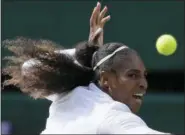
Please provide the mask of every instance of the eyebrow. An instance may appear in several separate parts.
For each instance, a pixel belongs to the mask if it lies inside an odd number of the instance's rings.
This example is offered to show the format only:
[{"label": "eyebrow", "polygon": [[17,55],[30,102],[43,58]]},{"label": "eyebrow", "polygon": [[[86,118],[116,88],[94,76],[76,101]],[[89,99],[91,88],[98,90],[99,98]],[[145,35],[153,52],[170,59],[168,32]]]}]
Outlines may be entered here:
[{"label": "eyebrow", "polygon": [[[140,73],[141,71],[137,69],[128,69],[127,72],[135,72]],[[147,71],[145,69],[144,74],[147,74]]]}]

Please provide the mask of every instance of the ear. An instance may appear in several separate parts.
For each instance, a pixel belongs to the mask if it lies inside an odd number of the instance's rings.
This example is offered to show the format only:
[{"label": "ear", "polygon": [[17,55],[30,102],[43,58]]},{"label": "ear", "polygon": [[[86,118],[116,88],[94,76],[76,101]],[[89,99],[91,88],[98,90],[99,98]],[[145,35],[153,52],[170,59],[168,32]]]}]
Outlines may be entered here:
[{"label": "ear", "polygon": [[108,85],[109,79],[109,73],[105,71],[101,71],[100,76],[100,85],[104,88],[108,89],[109,87],[109,83]]},{"label": "ear", "polygon": [[100,76],[100,82],[99,82],[101,87],[105,89],[103,90],[109,91],[109,89],[111,89],[115,86],[111,86],[115,84],[115,75],[113,73],[104,71],[101,71]]}]

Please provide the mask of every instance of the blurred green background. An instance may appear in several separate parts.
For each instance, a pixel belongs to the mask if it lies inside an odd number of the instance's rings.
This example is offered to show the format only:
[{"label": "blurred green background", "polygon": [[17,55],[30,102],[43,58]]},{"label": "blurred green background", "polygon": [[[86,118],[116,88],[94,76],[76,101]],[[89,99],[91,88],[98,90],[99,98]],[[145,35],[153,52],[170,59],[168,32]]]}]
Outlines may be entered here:
[{"label": "blurred green background", "polygon": [[[149,93],[146,97],[144,104],[139,115],[143,118],[150,127],[167,132],[184,133],[184,83],[182,75],[184,75],[184,2],[180,1],[123,1],[125,0],[113,1],[100,1],[103,5],[107,5],[111,16],[111,21],[105,26],[105,42],[114,42],[112,41],[122,42],[137,50],[141,56],[149,72]],[[92,10],[96,3],[96,1],[75,1],[53,0],[2,0],[2,40],[9,38],[13,38],[17,36],[22,36],[39,39],[40,38],[52,40],[68,48],[72,47],[76,43],[83,40],[87,40],[89,31],[89,20]],[[36,101],[15,90],[12,91],[12,86],[2,91],[2,120],[11,121],[13,133],[21,134],[39,134],[44,128],[47,116],[48,116],[48,109],[50,102],[45,100],[40,100]],[[155,48],[156,39],[163,34],[171,34],[176,37],[178,44],[178,49],[174,55],[167,57],[158,54]],[[3,57],[9,54],[6,50],[2,49],[2,57]],[[2,67],[4,66],[4,62],[2,62]]]}]

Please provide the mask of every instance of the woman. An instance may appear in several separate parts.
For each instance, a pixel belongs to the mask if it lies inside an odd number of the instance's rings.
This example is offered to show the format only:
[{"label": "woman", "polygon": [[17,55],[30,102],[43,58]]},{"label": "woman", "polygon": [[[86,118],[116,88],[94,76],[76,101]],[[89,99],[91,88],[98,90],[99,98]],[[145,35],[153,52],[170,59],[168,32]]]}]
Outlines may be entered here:
[{"label": "woman", "polygon": [[[80,49],[69,53],[64,52],[58,53],[55,52],[56,48],[52,48],[50,42],[49,46],[45,47],[46,43],[43,43],[43,47],[38,47],[24,53],[25,54],[29,54],[29,58],[34,58],[24,63],[20,69],[12,69],[8,67],[4,69],[13,76],[13,80],[8,81],[11,84],[16,84],[25,92],[36,98],[46,98],[52,101],[49,111],[49,116],[47,120],[46,127],[42,134],[123,134],[164,134],[148,127],[142,119],[135,114],[139,109],[142,103],[143,96],[146,92],[147,86],[145,66],[136,51],[121,43],[108,43],[87,53],[87,49],[81,49],[84,47],[93,47],[97,45],[87,42],[79,43]],[[22,61],[24,58],[21,53]],[[17,80],[20,75],[21,79]],[[15,64],[15,59],[13,61]]]},{"label": "woman", "polygon": [[[34,63],[35,68],[31,67],[28,72],[24,72],[24,79],[29,79],[23,81],[24,85],[33,97],[42,98],[44,97],[52,101],[49,112],[50,112],[49,116],[47,120],[46,128],[41,134],[87,134],[85,133],[97,134],[160,134],[161,132],[156,131],[148,127],[143,120],[134,114],[139,110],[142,102],[143,96],[146,92],[147,86],[146,77],[145,79],[146,73],[143,62],[135,51],[120,43],[109,43],[100,47],[93,56],[92,61],[92,65],[94,72],[79,70],[79,72],[83,74],[80,76],[73,67],[68,67],[72,73],[66,72],[66,76],[62,76],[63,75],[62,71],[64,70],[63,65],[61,67],[61,59],[58,59],[58,55],[47,55],[48,58],[43,60],[42,65]],[[37,78],[34,85],[29,84],[28,80],[33,82],[32,78]],[[74,87],[74,89],[63,89],[64,86]],[[73,76],[70,81],[68,76]],[[70,63],[66,63],[66,65],[74,65]],[[91,81],[93,82],[88,85],[85,85]],[[28,74],[36,72],[38,74]],[[38,69],[38,71],[30,71]],[[65,81],[64,77],[66,77],[67,81]],[[83,83],[84,80],[87,83]]]},{"label": "woman", "polygon": [[[86,86],[79,86],[72,90],[67,91],[60,94],[54,94],[47,97],[49,99],[53,102],[50,107],[50,114],[47,120],[46,129],[41,133],[46,134],[52,133],[53,134],[85,134],[89,133],[94,134],[166,134],[149,128],[141,118],[134,114],[138,112],[138,111],[142,103],[143,96],[146,92],[147,86],[146,77],[146,72],[145,67],[142,61],[136,52],[132,49],[128,47],[121,43],[107,43],[99,48],[93,56],[92,61],[92,65],[94,72],[94,76],[91,81],[93,82]],[[85,78],[91,78],[92,75],[86,74]]]}]

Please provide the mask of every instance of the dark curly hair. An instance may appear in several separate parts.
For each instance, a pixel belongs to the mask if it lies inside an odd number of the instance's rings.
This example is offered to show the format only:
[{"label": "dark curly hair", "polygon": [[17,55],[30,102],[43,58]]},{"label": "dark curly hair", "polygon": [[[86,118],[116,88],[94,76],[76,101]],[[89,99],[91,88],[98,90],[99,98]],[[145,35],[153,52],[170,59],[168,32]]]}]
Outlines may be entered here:
[{"label": "dark curly hair", "polygon": [[[9,40],[9,39],[2,42],[3,46],[13,53],[13,56],[8,56],[3,59],[7,61],[5,68],[3,70],[3,74],[11,76],[11,78],[4,81],[3,85],[13,85],[18,87],[21,91],[30,95],[35,98],[43,98],[53,93],[58,93],[67,92],[80,85],[87,85],[93,76],[93,72],[91,66],[91,59],[93,54],[98,48],[98,47],[87,42],[81,42],[76,45],[76,50],[74,56],[64,53],[56,53],[56,50],[64,50],[61,45],[55,43],[55,42],[48,40],[35,40],[27,38],[21,37],[13,39]],[[31,65],[31,68],[23,68],[23,63],[31,61],[35,63]]]},{"label": "dark curly hair", "polygon": [[113,52],[120,47],[125,45],[121,43],[109,43],[105,44],[99,48],[98,46],[88,42],[81,42],[76,45],[75,52],[73,55],[68,54],[64,53],[57,53],[56,51],[62,52],[65,49],[53,42],[48,40],[34,40],[26,38],[17,38],[15,39],[2,41],[4,46],[15,55],[11,56],[5,57],[7,64],[3,70],[4,74],[11,76],[11,78],[7,80],[2,84],[7,85],[14,85],[20,88],[21,91],[30,95],[35,98],[43,98],[51,94],[58,93],[69,92],[78,86],[82,86],[87,85],[92,81],[97,84],[102,70],[116,73],[122,65],[127,64],[130,60],[128,56],[136,52],[126,46],[126,48],[118,52],[112,57],[103,63],[93,72],[93,68],[100,60]]}]

